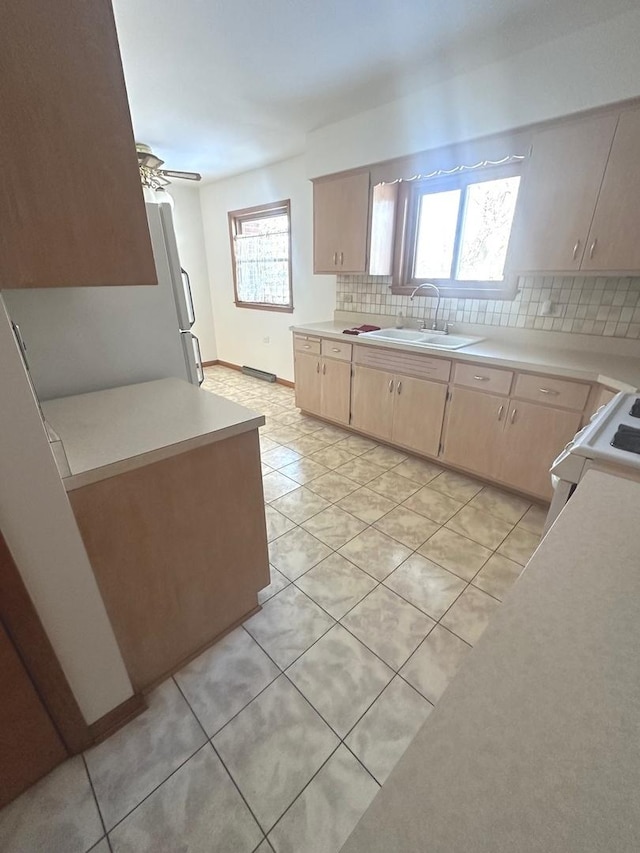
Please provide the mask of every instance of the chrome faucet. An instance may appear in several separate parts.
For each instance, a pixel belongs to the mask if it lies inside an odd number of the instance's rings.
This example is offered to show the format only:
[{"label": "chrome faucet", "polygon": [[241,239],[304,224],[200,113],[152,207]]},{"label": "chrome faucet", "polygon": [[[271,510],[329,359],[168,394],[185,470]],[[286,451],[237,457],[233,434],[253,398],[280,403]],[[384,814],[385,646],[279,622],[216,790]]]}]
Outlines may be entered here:
[{"label": "chrome faucet", "polygon": [[[432,326],[432,331],[438,331],[438,316],[440,304],[440,298],[441,298],[439,289],[435,284],[428,282],[423,282],[414,289],[410,296],[410,300],[413,301],[416,293],[422,288],[429,287],[435,291],[437,298],[435,314],[434,320]],[[426,329],[426,325],[423,318],[422,325],[422,330]],[[446,324],[444,333],[448,334],[448,324]]]}]

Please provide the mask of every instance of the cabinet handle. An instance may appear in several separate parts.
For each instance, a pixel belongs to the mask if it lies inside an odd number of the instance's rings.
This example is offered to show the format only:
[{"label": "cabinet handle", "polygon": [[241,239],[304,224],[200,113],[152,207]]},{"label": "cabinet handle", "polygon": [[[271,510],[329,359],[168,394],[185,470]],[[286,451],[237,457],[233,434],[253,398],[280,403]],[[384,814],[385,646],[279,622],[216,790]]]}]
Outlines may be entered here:
[{"label": "cabinet handle", "polygon": [[475,375],[474,376],[473,378],[478,381],[487,381],[489,380],[489,376]]},{"label": "cabinet handle", "polygon": [[340,265],[343,266],[343,252],[340,252]]},{"label": "cabinet handle", "polygon": [[399,381],[397,385],[397,392],[399,396],[401,394],[402,386],[402,381]]},{"label": "cabinet handle", "polygon": [[325,375],[326,375],[326,363],[323,363],[322,368],[322,374]]},{"label": "cabinet handle", "polygon": [[581,241],[578,239],[575,244],[573,249],[572,258],[574,260],[578,259],[577,258],[578,253]]},{"label": "cabinet handle", "polygon": [[393,393],[393,389],[394,381],[390,379],[388,387],[389,393]]},{"label": "cabinet handle", "polygon": [[337,252],[334,252],[333,255],[333,262],[334,266],[337,266]]},{"label": "cabinet handle", "polygon": [[310,349],[311,347],[311,345],[310,344],[307,344],[303,345],[303,348],[306,349]]},{"label": "cabinet handle", "polygon": [[598,238],[594,239],[590,247],[589,252],[589,259],[593,259],[595,251],[597,244],[597,239]]},{"label": "cabinet handle", "polygon": [[320,362],[317,362],[317,366],[316,370],[318,374],[320,371]]},{"label": "cabinet handle", "polygon": [[504,404],[500,406],[498,410],[497,419],[497,420],[501,422],[504,411]]},{"label": "cabinet handle", "polygon": [[332,352],[338,353],[342,351],[341,348],[332,347]]},{"label": "cabinet handle", "polygon": [[517,409],[515,407],[511,413],[510,422],[513,425],[515,422],[517,413]]},{"label": "cabinet handle", "polygon": [[538,389],[539,393],[550,395],[557,395],[561,392],[556,391],[558,390],[543,388],[542,387]]}]

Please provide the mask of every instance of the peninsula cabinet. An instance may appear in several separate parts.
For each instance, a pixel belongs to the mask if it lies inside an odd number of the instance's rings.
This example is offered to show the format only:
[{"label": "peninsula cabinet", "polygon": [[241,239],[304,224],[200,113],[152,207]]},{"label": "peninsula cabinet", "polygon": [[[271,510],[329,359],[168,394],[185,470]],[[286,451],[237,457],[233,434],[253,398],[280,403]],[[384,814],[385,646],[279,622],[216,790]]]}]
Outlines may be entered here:
[{"label": "peninsula cabinet", "polygon": [[0,289],[104,285],[151,285],[157,283],[111,0],[67,0],[63,3],[48,3],[38,0],[3,3],[0,31],[0,83],[2,110],[0,126],[0,158],[3,165],[0,184]]},{"label": "peninsula cabinet", "polygon": [[369,210],[369,172],[362,172],[347,176],[320,180],[314,183],[314,273],[364,273],[367,269],[367,238]]},{"label": "peninsula cabinet", "polygon": [[447,393],[446,383],[420,379],[361,366],[354,365],[352,392],[352,410],[351,425],[356,429],[426,455],[437,456],[439,447]]}]

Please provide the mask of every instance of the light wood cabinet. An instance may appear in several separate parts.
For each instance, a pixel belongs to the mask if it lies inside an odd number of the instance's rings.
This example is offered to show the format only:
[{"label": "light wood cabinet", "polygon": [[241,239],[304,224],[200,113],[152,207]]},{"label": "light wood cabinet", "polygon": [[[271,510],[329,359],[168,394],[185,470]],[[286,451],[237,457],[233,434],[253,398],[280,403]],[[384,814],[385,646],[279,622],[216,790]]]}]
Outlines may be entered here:
[{"label": "light wood cabinet", "polygon": [[390,440],[393,426],[394,374],[380,370],[355,365],[353,370],[352,391],[351,424],[354,428],[386,440]]},{"label": "light wood cabinet", "polygon": [[351,363],[341,360],[323,358],[321,368],[321,396],[320,413],[324,418],[344,424],[349,424],[350,412],[351,378]]},{"label": "light wood cabinet", "polygon": [[296,405],[304,411],[344,424],[348,424],[350,416],[351,382],[351,362],[340,359],[326,358],[319,355],[304,353],[296,349],[294,366],[295,370],[295,393]]},{"label": "light wood cabinet", "polygon": [[579,429],[582,417],[581,413],[538,404],[525,402],[455,387],[448,405],[443,444],[443,457],[445,461],[530,494],[545,498],[551,498],[551,487],[549,469],[556,456]]},{"label": "light wood cabinet", "polygon": [[551,498],[552,492],[549,470],[553,461],[568,441],[573,438],[580,426],[582,414],[532,403],[527,403],[511,400],[501,439],[500,458],[497,470],[497,479],[516,488],[541,497]]},{"label": "light wood cabinet", "polygon": [[445,461],[488,477],[494,477],[499,464],[501,435],[509,400],[499,396],[480,392],[460,387],[456,387],[452,389],[447,409],[442,454]]},{"label": "light wood cabinet", "polygon": [[640,220],[640,170],[638,166],[638,153],[640,149],[640,108],[621,113],[586,245],[581,269],[587,271],[640,271],[640,241],[638,237],[638,224]]},{"label": "light wood cabinet", "polygon": [[434,456],[438,454],[447,394],[446,384],[401,376],[395,376],[395,398],[393,412],[392,441],[423,454]]},{"label": "light wood cabinet", "polygon": [[321,361],[319,355],[303,353],[296,351],[294,364],[295,376],[295,396],[296,406],[304,411],[312,413],[319,414],[321,409]]},{"label": "light wood cabinet", "polygon": [[589,230],[616,127],[617,116],[610,114],[570,123],[562,124],[539,133],[534,138],[531,157],[527,165],[519,197],[509,253],[508,266],[513,271],[561,271],[579,270],[588,240]]},{"label": "light wood cabinet", "polygon": [[419,379],[356,365],[354,369],[352,392],[352,412],[351,425],[357,429],[380,438],[427,455],[437,456],[439,448],[447,391],[446,384]]},{"label": "light wood cabinet", "polygon": [[362,172],[351,175],[321,180],[314,183],[314,273],[350,273],[365,272],[367,268],[367,249],[369,206],[369,172]]},{"label": "light wood cabinet", "polygon": [[0,289],[100,285],[148,285],[157,283],[115,25],[110,0],[69,0],[60,4],[25,0],[4,5],[0,30],[0,74],[2,94],[0,205]]}]

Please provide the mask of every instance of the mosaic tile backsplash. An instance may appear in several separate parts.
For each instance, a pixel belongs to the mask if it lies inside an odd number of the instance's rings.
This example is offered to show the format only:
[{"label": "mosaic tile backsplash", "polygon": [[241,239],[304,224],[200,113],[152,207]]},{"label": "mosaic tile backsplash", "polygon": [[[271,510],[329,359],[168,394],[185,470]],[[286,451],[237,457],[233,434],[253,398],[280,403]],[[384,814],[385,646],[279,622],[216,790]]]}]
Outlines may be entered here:
[{"label": "mosaic tile backsplash", "polygon": [[[441,298],[439,320],[455,323],[468,323],[495,326],[502,326],[633,339],[640,339],[640,278],[531,277],[519,278],[519,292],[514,300],[492,300]],[[420,296],[412,303],[408,296],[393,296],[390,291],[391,279],[387,277],[359,275],[337,277],[337,311],[389,315],[395,321],[400,310],[407,319],[434,319],[436,297]],[[556,305],[556,316],[540,316],[544,301],[550,301]]]}]

